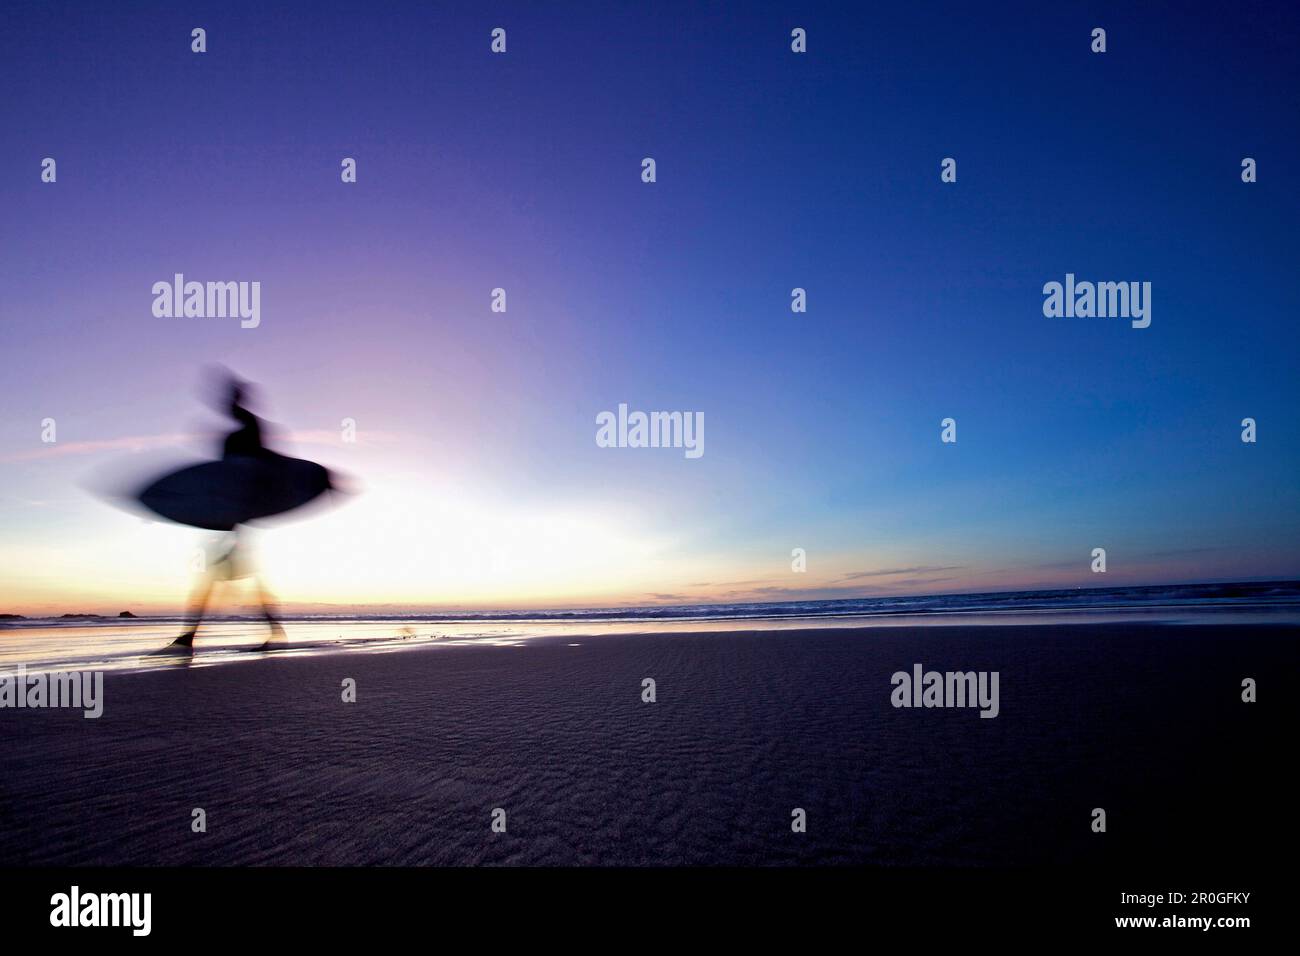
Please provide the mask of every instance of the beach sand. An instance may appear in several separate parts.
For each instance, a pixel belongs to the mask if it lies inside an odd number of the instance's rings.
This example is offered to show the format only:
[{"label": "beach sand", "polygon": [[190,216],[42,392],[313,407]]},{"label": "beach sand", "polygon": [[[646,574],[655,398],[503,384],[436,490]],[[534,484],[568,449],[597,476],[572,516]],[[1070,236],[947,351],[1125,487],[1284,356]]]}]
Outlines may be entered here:
[{"label": "beach sand", "polygon": [[[1225,876],[1286,858],[1293,846],[1288,780],[1295,720],[1296,628],[1266,626],[1162,626],[1125,623],[1087,626],[921,627],[541,638],[509,646],[431,646],[395,652],[271,658],[216,666],[105,675],[103,716],[95,721],[69,710],[0,710],[0,858],[9,864],[562,864],[848,864],[925,866],[1193,864]],[[890,705],[891,674],[917,663],[936,670],[999,671],[1000,715],[982,720],[977,709],[898,709]],[[1259,703],[1241,702],[1243,677],[1259,680]],[[1092,808],[1107,810],[1107,833],[1091,832]],[[807,833],[791,832],[792,809],[807,811]],[[490,831],[493,808],[506,810],[507,833]],[[191,832],[192,809],[206,811],[207,833]],[[657,703],[641,701],[645,677],[656,680]],[[356,680],[357,702],[341,701],[343,679]]]}]

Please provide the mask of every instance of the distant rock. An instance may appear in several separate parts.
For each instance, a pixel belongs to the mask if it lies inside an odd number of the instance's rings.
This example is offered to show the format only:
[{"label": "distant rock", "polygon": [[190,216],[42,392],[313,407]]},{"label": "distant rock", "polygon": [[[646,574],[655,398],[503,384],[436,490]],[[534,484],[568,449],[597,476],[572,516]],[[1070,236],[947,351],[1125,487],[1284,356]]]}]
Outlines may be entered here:
[{"label": "distant rock", "polygon": [[103,615],[87,613],[66,613],[59,616],[59,619],[101,619]]},{"label": "distant rock", "polygon": [[125,610],[120,612],[118,616],[120,618],[135,618],[138,616],[129,611]]},{"label": "distant rock", "polygon": [[0,614],[0,620],[24,620],[28,619],[23,615],[6,613],[4,614]]}]

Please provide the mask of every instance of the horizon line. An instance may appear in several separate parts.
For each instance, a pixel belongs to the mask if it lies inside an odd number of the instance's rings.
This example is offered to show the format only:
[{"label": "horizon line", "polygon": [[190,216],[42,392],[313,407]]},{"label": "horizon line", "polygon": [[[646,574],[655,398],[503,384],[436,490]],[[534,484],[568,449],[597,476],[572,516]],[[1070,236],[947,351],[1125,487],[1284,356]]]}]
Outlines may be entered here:
[{"label": "horizon line", "polygon": [[[908,600],[913,601],[936,600],[945,598],[1121,590],[1139,590],[1159,588],[1199,588],[1238,586],[1292,585],[1300,589],[1300,577],[1272,578],[1223,579],[1086,586],[1055,586],[986,591],[954,591],[918,594],[866,594],[853,597],[723,601],[647,603],[618,603],[599,605],[567,604],[563,605],[518,607],[486,606],[481,607],[424,605],[314,605],[319,608],[340,608],[337,612],[326,610],[291,610],[292,605],[281,605],[281,616],[343,614],[367,611],[372,614],[418,615],[424,613],[450,614],[459,613],[479,615],[605,611],[668,610],[676,608],[720,608],[744,606],[776,606],[808,603],[829,604],[868,601]],[[25,614],[20,611],[1,611],[0,615],[33,620],[67,617],[94,617],[127,620],[120,615],[128,612],[137,618],[168,618],[185,614],[183,610],[134,613],[127,605],[116,612],[76,611]],[[242,611],[232,611],[212,617],[242,617]]]}]

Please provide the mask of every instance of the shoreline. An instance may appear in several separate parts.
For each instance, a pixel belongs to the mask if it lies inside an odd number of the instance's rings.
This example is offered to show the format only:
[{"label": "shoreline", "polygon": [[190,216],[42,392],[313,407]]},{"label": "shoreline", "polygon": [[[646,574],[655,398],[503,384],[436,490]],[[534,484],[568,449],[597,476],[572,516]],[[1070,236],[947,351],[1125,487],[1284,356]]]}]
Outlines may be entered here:
[{"label": "shoreline", "polygon": [[263,648],[267,633],[263,619],[205,621],[191,655],[168,653],[167,647],[177,631],[178,619],[140,619],[77,625],[0,629],[0,675],[22,667],[29,673],[83,670],[133,672],[218,665],[267,658],[390,652],[428,646],[465,646],[522,643],[554,638],[601,640],[611,636],[646,636],[702,634],[724,635],[839,630],[869,633],[904,628],[936,629],[973,627],[983,629],[1129,625],[1180,628],[1226,625],[1300,627],[1300,605],[1284,604],[1245,607],[1230,605],[1164,605],[1152,607],[1027,608],[1004,611],[918,612],[835,616],[816,615],[763,618],[472,621],[364,620],[282,620],[287,634],[286,642]]}]

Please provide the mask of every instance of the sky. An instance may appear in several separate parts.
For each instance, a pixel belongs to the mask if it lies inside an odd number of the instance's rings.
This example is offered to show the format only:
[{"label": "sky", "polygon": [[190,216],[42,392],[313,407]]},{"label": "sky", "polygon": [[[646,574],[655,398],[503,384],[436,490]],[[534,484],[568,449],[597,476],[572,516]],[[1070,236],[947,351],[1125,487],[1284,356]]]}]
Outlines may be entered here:
[{"label": "sky", "polygon": [[[1300,577],[1300,459],[1296,255],[1300,11],[1250,2],[1189,15],[1174,3],[843,4],[9,3],[0,12],[0,396],[0,612],[163,611],[181,608],[203,532],[126,513],[96,495],[106,473],[139,476],[215,455],[224,421],[201,401],[201,369],[219,362],[260,385],[260,413],[277,427],[278,449],[337,468],[360,489],[343,507],[262,531],[257,544],[269,586],[289,609],[507,608],[768,600]],[[152,286],[178,273],[196,281],[260,281],[261,320],[154,316]],[[598,447],[596,416],[619,407],[703,413],[705,450]],[[1043,285],[1078,280],[1151,282],[1151,327],[1116,318],[1043,316]],[[1241,182],[1242,157],[1257,160],[1258,182]],[[357,160],[357,182],[341,182],[342,158]],[[1090,52],[1094,27],[1107,30],[1107,52]],[[492,28],[506,29],[506,53],[490,51]],[[807,30],[807,53],[791,52],[793,28]],[[206,29],[207,52],[191,52],[192,28]],[[57,160],[57,182],[41,182],[43,158]],[[957,160],[957,182],[940,182],[945,157]],[[791,312],[793,288],[806,289],[807,312]],[[1240,440],[1244,417],[1256,419],[1257,442]],[[1090,570],[1096,547],[1107,549],[1106,574]],[[956,443],[939,440],[946,417],[956,419]],[[494,288],[506,289],[506,312],[491,311]],[[656,182],[642,182],[643,158],[656,160]],[[356,421],[356,443],[341,440],[343,419]]]}]

